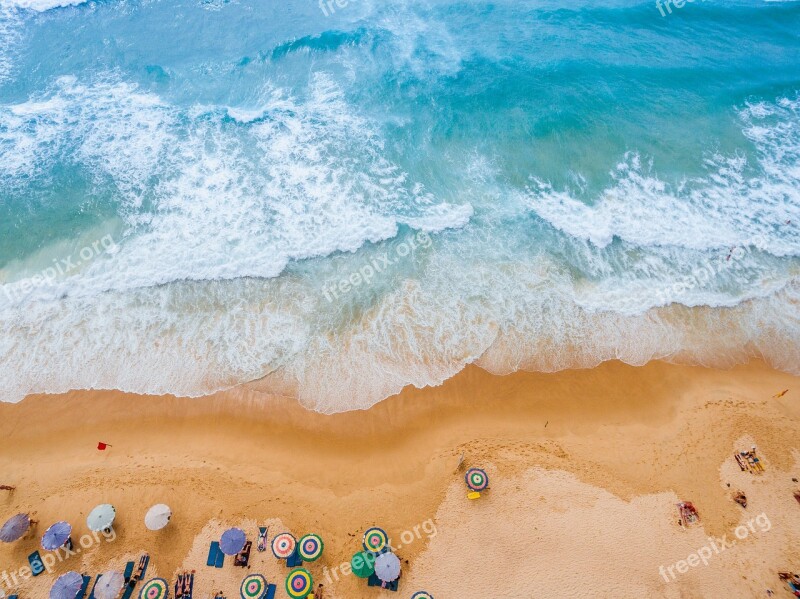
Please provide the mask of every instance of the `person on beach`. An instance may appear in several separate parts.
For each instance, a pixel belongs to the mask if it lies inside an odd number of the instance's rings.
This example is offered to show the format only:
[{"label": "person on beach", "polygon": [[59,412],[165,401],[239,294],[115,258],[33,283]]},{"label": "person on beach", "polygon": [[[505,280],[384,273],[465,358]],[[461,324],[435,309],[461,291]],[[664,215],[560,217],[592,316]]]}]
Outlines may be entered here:
[{"label": "person on beach", "polygon": [[323,599],[323,584],[320,583],[317,589],[314,594],[314,599]]}]

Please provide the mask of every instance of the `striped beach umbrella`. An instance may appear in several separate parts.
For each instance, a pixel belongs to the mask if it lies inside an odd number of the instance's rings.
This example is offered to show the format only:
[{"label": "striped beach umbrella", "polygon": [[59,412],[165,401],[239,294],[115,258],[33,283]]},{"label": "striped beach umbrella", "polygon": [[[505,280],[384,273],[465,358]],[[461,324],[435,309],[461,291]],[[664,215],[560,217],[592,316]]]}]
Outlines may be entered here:
[{"label": "striped beach umbrella", "polygon": [[366,531],[363,538],[363,548],[374,553],[379,553],[385,549],[388,545],[388,537],[385,531],[374,526]]},{"label": "striped beach umbrella", "polygon": [[83,577],[78,572],[70,571],[60,576],[52,586],[49,595],[50,599],[76,599],[78,593],[81,589],[83,585]]},{"label": "striped beach umbrella", "polygon": [[102,504],[95,507],[90,513],[87,518],[87,525],[90,530],[95,532],[99,532],[110,528],[112,525],[116,515],[116,510],[114,506],[110,504]]},{"label": "striped beach umbrella", "polygon": [[170,507],[164,504],[156,504],[149,509],[145,516],[145,524],[148,529],[153,531],[163,529],[170,521],[172,514]]},{"label": "striped beach umbrella", "polygon": [[41,541],[42,547],[47,550],[54,551],[65,545],[69,540],[72,530],[71,525],[65,521],[60,521],[50,526],[45,532]]},{"label": "striped beach umbrella", "polygon": [[375,555],[369,552],[364,551],[354,554],[351,560],[351,570],[358,578],[369,578],[374,572]]},{"label": "striped beach umbrella", "polygon": [[322,540],[317,534],[307,534],[300,539],[298,543],[298,552],[303,561],[310,562],[316,561],[322,554],[324,545]]},{"label": "striped beach umbrella", "polygon": [[297,542],[294,536],[287,532],[278,535],[273,539],[272,546],[273,554],[279,559],[287,559],[293,555],[297,546]]},{"label": "striped beach umbrella", "polygon": [[167,581],[162,578],[153,578],[146,582],[142,588],[139,594],[140,599],[167,599],[169,588]]},{"label": "striped beach umbrella", "polygon": [[433,595],[425,591],[419,591],[412,595],[411,599],[434,599]]},{"label": "striped beach umbrella", "polygon": [[19,539],[26,534],[30,526],[30,519],[28,514],[18,514],[13,516],[4,524],[0,530],[0,541],[8,543],[15,541]]},{"label": "striped beach umbrella", "polygon": [[225,531],[222,535],[220,542],[220,548],[223,553],[227,555],[235,555],[242,551],[246,542],[246,536],[243,530],[236,528],[232,528]]},{"label": "striped beach umbrella", "polygon": [[311,575],[306,569],[300,568],[296,568],[289,573],[286,580],[286,591],[290,598],[295,599],[306,599],[308,595],[312,592],[313,580]]},{"label": "striped beach umbrella", "polygon": [[262,599],[266,593],[267,587],[267,580],[260,574],[251,574],[244,578],[241,585],[240,590],[241,599]]},{"label": "striped beach umbrella", "polygon": [[116,599],[125,584],[124,576],[121,572],[115,571],[110,571],[101,575],[94,588],[94,596],[98,599]]},{"label": "striped beach umbrella", "polygon": [[481,491],[487,488],[488,484],[488,476],[484,470],[476,468],[469,469],[465,476],[466,483],[470,489],[477,491]]},{"label": "striped beach umbrella", "polygon": [[375,564],[375,574],[382,582],[391,582],[399,578],[401,566],[399,558],[393,553],[389,552],[385,552],[376,557]]}]

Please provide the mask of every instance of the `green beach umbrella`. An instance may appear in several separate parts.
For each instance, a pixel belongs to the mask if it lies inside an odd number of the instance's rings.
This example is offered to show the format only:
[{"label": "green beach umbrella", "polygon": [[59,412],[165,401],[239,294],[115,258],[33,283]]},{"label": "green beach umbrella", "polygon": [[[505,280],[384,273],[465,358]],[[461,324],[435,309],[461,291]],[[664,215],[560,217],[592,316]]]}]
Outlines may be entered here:
[{"label": "green beach umbrella", "polygon": [[430,593],[423,591],[419,591],[412,595],[411,599],[434,599],[434,598]]},{"label": "green beach umbrella", "polygon": [[298,543],[297,550],[300,557],[307,562],[312,562],[317,560],[322,554],[324,545],[322,540],[317,534],[307,534],[300,539]]},{"label": "green beach umbrella", "polygon": [[240,589],[240,594],[242,599],[262,599],[266,593],[267,585],[266,579],[260,574],[252,574],[245,577],[242,582]]},{"label": "green beach umbrella", "polygon": [[357,577],[366,579],[374,573],[375,556],[371,553],[364,551],[353,554],[350,562],[352,571]]},{"label": "green beach umbrella", "polygon": [[306,570],[302,568],[296,568],[290,572],[286,580],[286,590],[288,595],[293,599],[306,599],[308,595],[312,592],[313,580],[311,574]]},{"label": "green beach umbrella", "polygon": [[169,589],[168,584],[163,578],[153,578],[145,583],[140,592],[139,597],[141,599],[167,599]]}]

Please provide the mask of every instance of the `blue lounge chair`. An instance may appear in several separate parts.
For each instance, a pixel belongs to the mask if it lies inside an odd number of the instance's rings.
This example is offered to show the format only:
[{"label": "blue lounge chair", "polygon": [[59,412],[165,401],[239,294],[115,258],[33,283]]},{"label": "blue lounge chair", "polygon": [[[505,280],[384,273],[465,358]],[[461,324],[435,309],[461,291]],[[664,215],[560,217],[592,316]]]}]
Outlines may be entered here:
[{"label": "blue lounge chair", "polygon": [[275,599],[276,590],[277,588],[275,584],[268,584],[265,599]]},{"label": "blue lounge chair", "polygon": [[9,598],[7,599],[18,599],[18,595],[11,595],[7,597]]},{"label": "blue lounge chair", "polygon": [[214,541],[210,543],[210,547],[208,556],[207,561],[207,566],[214,567],[216,564],[217,558],[220,551],[219,546],[219,542]]},{"label": "blue lounge chair", "polygon": [[376,586],[380,587],[382,584],[381,580],[377,577],[377,575],[373,573],[369,576],[368,581],[368,586]]},{"label": "blue lounge chair", "polygon": [[222,550],[218,548],[217,556],[215,566],[217,568],[222,568],[224,564],[225,555],[222,551]]},{"label": "blue lounge chair", "polygon": [[41,574],[45,569],[44,565],[41,558],[39,551],[37,550],[28,556],[28,561],[30,565],[32,576],[37,576]]},{"label": "blue lounge chair", "polygon": [[302,566],[303,562],[298,553],[296,549],[295,551],[287,560],[287,567],[293,568],[295,567]]},{"label": "blue lounge chair", "polygon": [[98,574],[94,580],[88,599],[95,599],[94,594],[96,586],[98,581],[102,574]]},{"label": "blue lounge chair", "polygon": [[126,584],[128,583],[130,579],[133,572],[134,566],[135,565],[133,561],[129,561],[126,565],[124,572],[124,579]]},{"label": "blue lounge chair", "polygon": [[85,595],[89,585],[92,579],[91,576],[83,575],[83,584],[76,597],[76,599],[83,599]]}]

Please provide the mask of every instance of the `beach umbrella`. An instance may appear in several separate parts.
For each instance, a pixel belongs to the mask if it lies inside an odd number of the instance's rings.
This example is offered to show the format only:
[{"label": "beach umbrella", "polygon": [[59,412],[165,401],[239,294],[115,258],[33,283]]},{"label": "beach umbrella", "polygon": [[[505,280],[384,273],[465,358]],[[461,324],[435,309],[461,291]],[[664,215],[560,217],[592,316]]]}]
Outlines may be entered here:
[{"label": "beach umbrella", "polygon": [[236,528],[232,528],[225,531],[222,535],[220,542],[220,548],[225,555],[235,555],[242,551],[246,542],[246,536],[243,530]]},{"label": "beach umbrella", "polygon": [[123,587],[125,583],[124,575],[117,571],[108,571],[101,575],[94,588],[94,596],[98,599],[116,599]]},{"label": "beach umbrella", "polygon": [[308,595],[312,592],[313,580],[311,575],[306,569],[300,568],[296,568],[290,572],[286,580],[286,591],[290,598],[295,599],[306,599]]},{"label": "beach umbrella", "polygon": [[272,546],[273,554],[279,559],[287,559],[294,554],[297,544],[295,537],[289,533],[285,532],[278,535],[273,539]]},{"label": "beach umbrella", "polygon": [[385,549],[388,545],[388,536],[382,529],[375,527],[366,530],[363,539],[363,548],[374,553],[379,553]]},{"label": "beach umbrella", "polygon": [[367,578],[374,573],[375,556],[371,553],[367,552],[357,552],[351,559],[351,570],[358,578]]},{"label": "beach umbrella", "polygon": [[140,599],[166,599],[168,596],[169,587],[167,581],[162,578],[153,578],[146,582],[142,588],[139,594]]},{"label": "beach umbrella", "polygon": [[170,521],[172,513],[170,507],[164,504],[156,504],[149,509],[145,517],[145,525],[150,530],[159,530],[165,527]]},{"label": "beach umbrella", "polygon": [[102,504],[97,506],[92,510],[87,518],[87,525],[90,530],[96,532],[102,531],[110,528],[112,525],[116,515],[116,510],[112,504]]},{"label": "beach umbrella", "polygon": [[72,531],[72,527],[68,522],[60,521],[50,526],[45,532],[42,538],[41,543],[44,549],[53,551],[65,545],[69,539]]},{"label": "beach umbrella", "polygon": [[419,591],[412,595],[411,599],[434,599],[434,598],[430,593],[423,591]]},{"label": "beach umbrella", "polygon": [[401,566],[399,558],[393,553],[389,552],[385,552],[377,557],[375,561],[375,573],[379,579],[385,582],[391,582],[399,578]]},{"label": "beach umbrella", "polygon": [[257,574],[252,574],[245,577],[242,582],[240,589],[240,594],[242,599],[262,599],[266,593],[267,587],[267,582],[263,575]]},{"label": "beach umbrella", "polygon": [[0,541],[7,542],[7,543],[15,541],[25,535],[30,526],[30,519],[28,514],[17,514],[9,519],[0,530]]},{"label": "beach umbrella", "polygon": [[299,555],[304,561],[311,562],[316,561],[322,554],[324,545],[322,540],[317,534],[307,534],[300,539],[298,543],[298,551]]},{"label": "beach umbrella", "polygon": [[70,571],[60,576],[52,586],[49,595],[50,599],[76,599],[77,596],[83,585],[83,577],[78,572]]},{"label": "beach umbrella", "polygon": [[481,491],[487,488],[488,484],[488,477],[483,469],[473,468],[468,470],[465,476],[466,483],[470,489],[477,491]]}]

